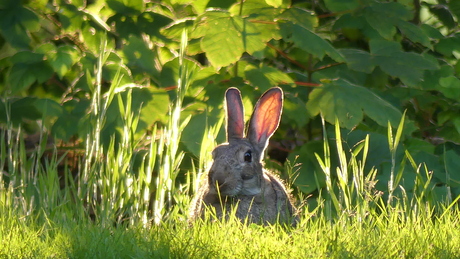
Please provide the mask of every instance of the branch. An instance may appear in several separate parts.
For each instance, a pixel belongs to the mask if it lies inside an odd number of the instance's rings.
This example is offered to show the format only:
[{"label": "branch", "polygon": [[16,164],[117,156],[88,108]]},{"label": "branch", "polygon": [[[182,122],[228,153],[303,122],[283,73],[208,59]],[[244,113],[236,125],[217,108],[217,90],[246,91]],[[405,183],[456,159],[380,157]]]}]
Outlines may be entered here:
[{"label": "branch", "polygon": [[291,58],[285,53],[282,51],[278,49],[274,46],[267,42],[266,45],[271,48],[273,49],[279,54],[288,60],[292,63],[295,64],[306,71],[309,71],[309,69],[299,62]]}]

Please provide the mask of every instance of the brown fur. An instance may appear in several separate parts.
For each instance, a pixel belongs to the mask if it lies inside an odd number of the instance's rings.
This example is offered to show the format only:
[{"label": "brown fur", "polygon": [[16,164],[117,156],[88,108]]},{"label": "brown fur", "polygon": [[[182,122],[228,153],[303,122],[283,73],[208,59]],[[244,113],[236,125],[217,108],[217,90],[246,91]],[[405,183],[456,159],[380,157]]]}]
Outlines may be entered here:
[{"label": "brown fur", "polygon": [[272,88],[261,97],[255,108],[248,130],[247,138],[243,138],[243,109],[238,89],[232,88],[227,91],[226,97],[227,111],[227,131],[228,143],[220,145],[213,150],[213,165],[209,171],[207,179],[203,182],[191,206],[190,217],[192,221],[200,217],[203,218],[208,209],[215,209],[217,218],[228,217],[233,210],[235,210],[235,216],[243,222],[247,220],[250,223],[266,224],[283,223],[295,225],[298,220],[297,211],[291,200],[289,193],[278,178],[264,170],[261,163],[264,150],[270,137],[277,128],[281,114],[282,102],[282,92],[280,88]]}]

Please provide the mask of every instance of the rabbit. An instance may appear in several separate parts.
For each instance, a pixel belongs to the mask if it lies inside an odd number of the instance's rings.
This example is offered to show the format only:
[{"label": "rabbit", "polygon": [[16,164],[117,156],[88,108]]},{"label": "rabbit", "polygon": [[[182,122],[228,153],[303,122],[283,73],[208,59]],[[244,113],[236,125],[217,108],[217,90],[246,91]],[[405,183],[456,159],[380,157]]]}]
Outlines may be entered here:
[{"label": "rabbit", "polygon": [[213,163],[205,180],[200,187],[191,205],[189,220],[193,221],[199,218],[204,218],[207,208],[214,209],[218,219],[227,218],[234,209],[237,218],[244,222],[267,225],[277,223],[295,225],[299,220],[296,207],[294,206],[289,193],[281,181],[274,175],[264,170],[262,163],[263,155],[269,139],[278,127],[281,117],[283,101],[283,93],[280,87],[273,87],[264,93],[258,101],[250,119],[246,136],[244,136],[244,111],[240,91],[236,88],[229,88],[225,93],[227,117],[226,130],[228,143],[221,144],[212,151]]}]

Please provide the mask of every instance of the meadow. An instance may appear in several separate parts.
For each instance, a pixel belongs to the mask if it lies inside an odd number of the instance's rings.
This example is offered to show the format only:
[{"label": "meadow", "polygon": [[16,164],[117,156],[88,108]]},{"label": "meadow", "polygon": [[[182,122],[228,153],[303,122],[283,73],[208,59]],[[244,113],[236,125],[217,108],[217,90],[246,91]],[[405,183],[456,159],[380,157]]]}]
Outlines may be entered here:
[{"label": "meadow", "polygon": [[[132,171],[131,155],[136,143],[129,143],[129,133],[125,137],[126,148],[99,156],[95,154],[79,159],[77,178],[66,165],[63,170],[59,165],[67,154],[59,155],[55,152],[43,159],[45,145],[39,145],[33,152],[27,152],[22,138],[12,130],[3,132],[4,141],[1,145],[1,164],[5,169],[0,176],[1,187],[0,194],[0,254],[2,258],[325,258],[455,258],[460,256],[460,238],[458,199],[442,203],[431,198],[429,178],[417,178],[416,191],[412,196],[395,194],[399,186],[395,183],[394,195],[385,197],[373,188],[373,173],[363,172],[363,161],[357,159],[357,154],[368,151],[368,139],[350,155],[341,147],[341,141],[335,141],[343,159],[340,172],[349,174],[333,178],[329,177],[327,194],[316,197],[296,197],[301,205],[301,220],[297,227],[277,225],[266,226],[243,224],[233,217],[223,222],[211,218],[191,223],[187,221],[187,208],[190,201],[190,192],[194,187],[199,170],[189,172],[190,180],[179,186],[157,185],[162,181],[168,183],[168,179],[158,177],[154,180],[145,170],[163,170],[169,163],[176,164],[177,155],[169,160],[165,159],[175,148],[162,142],[165,135],[161,135],[152,143],[137,172]],[[318,157],[326,175],[330,173],[329,146],[325,140],[325,159]],[[101,152],[96,145],[97,141],[88,141],[86,152]],[[395,149],[398,145],[401,128],[395,134],[389,131]],[[292,175],[300,165],[296,164],[286,168]],[[152,213],[152,207],[161,209],[162,213]],[[415,165],[420,175],[424,174],[422,167]],[[203,147],[212,148],[212,144],[203,143]],[[161,134],[171,135],[172,128]],[[340,137],[340,129],[337,125],[336,132]],[[152,196],[163,200],[151,200]],[[396,171],[394,179],[400,178]]]},{"label": "meadow", "polygon": [[[46,1],[6,1],[0,7],[0,258],[460,258],[460,173],[460,116],[460,63],[458,59],[460,6],[454,1],[346,1],[338,0],[316,1],[243,0],[237,1],[139,1],[109,0]],[[189,205],[211,162],[211,150],[224,139],[223,94],[228,87],[237,87],[243,94],[245,107],[251,107],[256,96],[274,85],[283,88],[285,103],[280,127],[273,137],[275,150],[282,151],[281,160],[269,154],[265,160],[266,167],[280,176],[291,190],[299,209],[300,221],[297,226],[244,224],[234,217],[219,222],[209,214],[206,219],[188,222]]]}]

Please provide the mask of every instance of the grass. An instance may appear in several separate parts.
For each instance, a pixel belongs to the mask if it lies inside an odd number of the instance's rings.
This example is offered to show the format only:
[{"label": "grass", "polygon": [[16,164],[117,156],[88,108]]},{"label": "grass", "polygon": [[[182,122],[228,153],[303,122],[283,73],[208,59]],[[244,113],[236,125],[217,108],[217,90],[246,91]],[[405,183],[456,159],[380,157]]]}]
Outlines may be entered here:
[{"label": "grass", "polygon": [[371,217],[363,221],[344,218],[332,223],[321,218],[303,220],[301,226],[295,229],[285,229],[279,226],[262,227],[257,225],[242,225],[235,221],[220,223],[199,223],[191,227],[184,221],[167,222],[147,228],[140,225],[127,227],[106,227],[90,222],[49,222],[43,223],[23,221],[2,216],[0,232],[1,241],[0,256],[7,258],[177,258],[322,258],[326,257],[337,258],[458,258],[460,254],[460,238],[457,218],[446,218],[432,221],[412,220],[405,222],[394,222],[383,217]]},{"label": "grass", "polygon": [[[199,221],[192,225],[186,221],[191,192],[195,191],[209,159],[210,152],[215,144],[213,140],[222,124],[210,125],[204,134],[198,167],[189,169],[181,183],[177,181],[184,154],[179,148],[180,135],[189,118],[182,118],[180,111],[189,76],[186,65],[181,65],[176,99],[171,108],[171,122],[165,126],[155,125],[146,153],[134,152],[147,146],[134,137],[139,117],[130,108],[130,97],[125,100],[116,95],[119,78],[117,74],[109,91],[103,97],[99,82],[94,89],[92,110],[89,115],[93,122],[88,129],[85,153],[75,166],[78,170],[76,175],[68,168],[60,169],[59,165],[67,156],[53,152],[45,159],[46,142],[46,128],[41,131],[41,141],[33,152],[26,149],[20,131],[14,131],[12,125],[6,125],[7,130],[1,132],[0,155],[0,258],[325,258],[460,258],[460,237],[458,199],[451,197],[450,202],[438,203],[431,195],[429,170],[422,165],[416,165],[408,152],[405,159],[417,174],[413,196],[397,186],[403,170],[396,172],[394,159],[386,198],[374,188],[376,170],[364,171],[368,149],[369,137],[350,150],[345,150],[341,143],[340,130],[336,122],[335,136],[339,159],[337,174],[332,170],[328,142],[324,141],[324,154],[316,155],[327,178],[327,188],[317,198],[316,207],[302,206],[301,220],[297,227],[244,225],[232,217],[227,222]],[[119,98],[121,116],[125,122],[118,145],[114,139],[108,148],[100,145],[102,127],[107,108],[113,98]],[[401,138],[403,119],[394,136],[391,127],[388,133],[390,152],[395,153]],[[99,56],[99,71],[108,54]],[[137,155],[141,156],[141,166],[133,166]],[[182,41],[182,51],[186,47],[185,35]],[[295,172],[295,167],[288,166],[289,171]],[[181,50],[180,59],[185,57]]]},{"label": "grass", "polygon": [[[161,220],[149,210],[150,201],[157,198],[145,194],[161,193],[145,169],[163,166],[164,157],[152,160],[152,154],[164,154],[160,147],[165,140],[159,135],[150,146],[150,155],[144,156],[144,165],[136,175],[132,172],[130,148],[136,149],[139,143],[126,143],[121,152],[112,147],[102,159],[91,158],[91,162],[81,161],[81,179],[76,182],[72,181],[64,188],[60,188],[58,164],[63,158],[55,154],[42,164],[43,145],[39,145],[35,151],[27,154],[21,137],[11,130],[3,132],[7,140],[0,145],[0,164],[5,168],[0,177],[0,258],[325,258],[460,258],[460,212],[455,205],[458,200],[442,205],[430,199],[428,185],[429,178],[417,179],[417,193],[411,198],[394,194],[392,203],[387,203],[372,187],[374,171],[363,173],[365,161],[357,159],[366,157],[368,138],[348,153],[340,145],[340,131],[337,125],[336,129],[338,150],[342,153],[342,177],[329,177],[328,192],[319,197],[315,208],[302,207],[301,223],[296,227],[244,225],[234,218],[226,222],[199,221],[192,225],[186,221],[187,207],[190,200],[187,190],[194,182],[190,181],[175,189],[175,205],[169,206],[166,199]],[[324,170],[330,172],[330,162],[327,156],[318,155]],[[70,179],[71,173],[66,169],[64,177]],[[203,142],[203,147],[212,148],[212,144]],[[205,134],[215,134],[215,127]],[[166,129],[157,134],[169,134]],[[413,164],[420,172],[424,168]],[[325,154],[330,148],[325,144]]]}]

